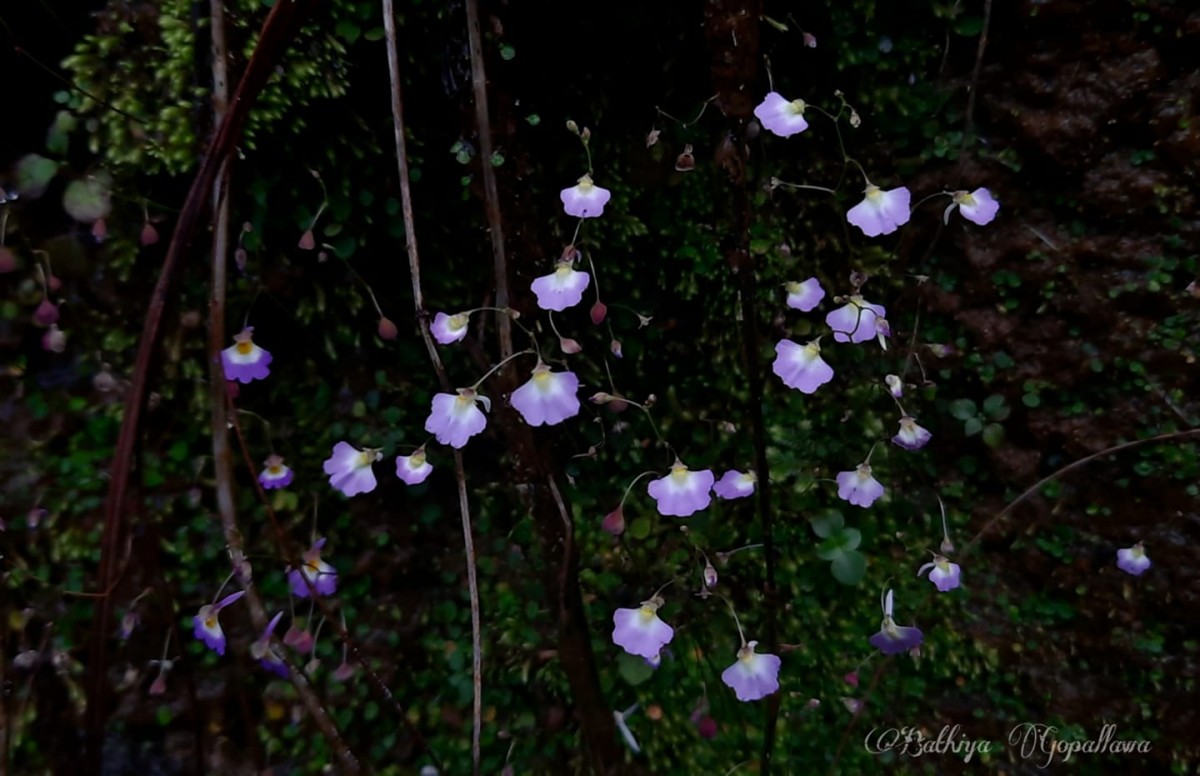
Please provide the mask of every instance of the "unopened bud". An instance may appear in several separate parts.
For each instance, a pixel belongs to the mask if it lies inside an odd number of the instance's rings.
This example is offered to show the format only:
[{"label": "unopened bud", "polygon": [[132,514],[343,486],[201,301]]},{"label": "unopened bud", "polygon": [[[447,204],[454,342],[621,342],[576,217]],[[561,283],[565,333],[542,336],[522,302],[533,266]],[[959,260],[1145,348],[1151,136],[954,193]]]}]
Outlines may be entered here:
[{"label": "unopened bud", "polygon": [[598,392],[590,397],[590,401],[596,404],[605,404],[613,401],[615,397],[608,393],[604,392]]},{"label": "unopened bud", "polygon": [[93,223],[91,233],[93,237],[98,243],[103,242],[107,234],[107,226],[105,220],[102,218],[97,220]]},{"label": "unopened bud", "polygon": [[152,683],[148,691],[151,696],[160,696],[166,693],[166,671],[161,671]]},{"label": "unopened bud", "polygon": [[646,147],[650,148],[657,143],[660,135],[660,130],[654,129],[646,135]]},{"label": "unopened bud", "polygon": [[47,327],[53,325],[59,320],[59,308],[47,299],[43,299],[34,312],[32,317],[35,324]]},{"label": "unopened bud", "polygon": [[944,555],[948,555],[955,552],[955,547],[951,540],[946,536],[940,544],[940,552]]},{"label": "unopened bud", "polygon": [[302,250],[313,250],[315,247],[315,238],[311,228],[303,233],[298,243],[298,247]]},{"label": "unopened bud", "polygon": [[247,251],[243,248],[240,247],[235,250],[234,254],[235,264],[239,271],[244,271],[248,261],[248,256]]},{"label": "unopened bud", "polygon": [[695,159],[692,150],[692,145],[686,144],[683,151],[677,158],[675,164],[675,170],[682,172],[691,171],[695,166]]},{"label": "unopened bud", "polygon": [[396,325],[388,318],[385,316],[380,318],[377,329],[378,334],[381,339],[388,341],[393,340],[397,337],[398,333]]},{"label": "unopened bud", "polygon": [[613,536],[618,536],[622,535],[625,529],[625,521],[622,507],[618,507],[603,518],[601,526],[603,530]]},{"label": "unopened bud", "polygon": [[43,336],[42,341],[42,345],[43,349],[49,352],[60,353],[64,351],[66,347],[66,335],[56,324],[52,324]]},{"label": "unopened bud", "polygon": [[610,344],[610,350],[614,356],[618,358],[622,358],[623,356],[621,343],[617,340],[613,339]]},{"label": "unopened bud", "polygon": [[605,319],[607,311],[607,307],[602,301],[597,300],[591,308],[590,315],[592,321],[594,325],[601,325]]},{"label": "unopened bud", "polygon": [[151,223],[147,222],[143,227],[140,236],[140,242],[142,246],[148,246],[156,244],[159,240],[159,235],[157,229]]},{"label": "unopened bud", "polygon": [[590,140],[591,135],[590,128],[584,127],[579,135],[585,144]]},{"label": "unopened bud", "polygon": [[575,134],[579,135],[579,130],[578,126],[576,122],[572,120],[568,120],[566,123],[567,130]]},{"label": "unopened bud", "polygon": [[582,349],[581,345],[574,339],[565,337],[561,337],[559,343],[561,350],[566,354],[574,354],[579,353]]},{"label": "unopened bud", "polygon": [[716,586],[718,579],[718,575],[716,569],[708,562],[703,571],[704,584],[709,588],[712,588]]},{"label": "unopened bud", "polygon": [[817,48],[817,41],[815,37],[810,33],[804,32],[802,36],[804,45],[809,48]]}]

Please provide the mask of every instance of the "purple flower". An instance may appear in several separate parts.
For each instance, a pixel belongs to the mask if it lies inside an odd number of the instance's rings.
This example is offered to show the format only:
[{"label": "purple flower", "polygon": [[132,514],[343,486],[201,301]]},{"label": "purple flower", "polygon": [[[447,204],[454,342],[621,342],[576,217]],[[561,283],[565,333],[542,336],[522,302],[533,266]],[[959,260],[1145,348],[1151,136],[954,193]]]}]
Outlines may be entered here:
[{"label": "purple flower", "polygon": [[556,264],[555,271],[548,275],[536,278],[530,286],[537,297],[537,303],[540,308],[552,311],[561,311],[580,303],[584,293],[591,281],[588,273],[574,270],[570,261],[561,261]]},{"label": "purple flower", "polygon": [[371,467],[373,463],[381,458],[381,452],[377,449],[368,448],[360,450],[343,441],[335,444],[330,458],[324,462],[324,472],[329,476],[331,486],[339,490],[349,497],[362,493],[368,493],[375,489],[377,482]]},{"label": "purple flower", "polygon": [[48,327],[56,323],[60,319],[59,308],[47,299],[43,299],[34,312],[32,317],[35,324],[45,327]]},{"label": "purple flower", "polygon": [[836,478],[838,486],[838,496],[852,504],[865,508],[869,507],[884,494],[884,488],[872,475],[871,467],[865,462],[856,466],[856,470],[840,472]]},{"label": "purple flower", "polygon": [[443,345],[453,344],[464,339],[468,331],[469,315],[464,313],[449,315],[439,311],[435,316],[431,326],[431,332],[437,342]]},{"label": "purple flower", "polygon": [[578,414],[580,410],[580,403],[577,395],[579,380],[573,372],[567,371],[554,373],[543,363],[539,362],[528,381],[511,394],[510,402],[530,426],[554,425]]},{"label": "purple flower", "polygon": [[286,665],[272,644],[272,635],[283,614],[281,610],[270,621],[261,637],[250,645],[250,652],[253,658],[257,659],[263,668],[276,674],[282,678],[288,678],[289,673]]},{"label": "purple flower", "polygon": [[785,289],[787,294],[786,303],[788,307],[805,312],[812,311],[822,300],[826,294],[816,277],[811,277],[802,282],[790,282],[785,284]]},{"label": "purple flower", "polygon": [[300,569],[289,569],[288,576],[292,594],[300,598],[308,598],[310,594],[309,586],[304,580],[308,580],[317,594],[328,596],[336,592],[337,584],[337,572],[331,565],[321,559],[320,552],[327,540],[320,537],[302,556],[302,563]]},{"label": "purple flower", "polygon": [[847,212],[847,221],[858,227],[869,237],[892,233],[900,226],[908,222],[910,215],[910,192],[905,186],[886,191],[868,182],[865,192],[865,199]]},{"label": "purple flower", "polygon": [[897,399],[902,398],[903,394],[903,384],[900,377],[894,374],[889,374],[885,376],[885,383],[890,394]]},{"label": "purple flower", "polygon": [[598,217],[602,215],[605,204],[610,200],[611,194],[609,190],[595,185],[589,175],[585,175],[578,180],[577,186],[562,190],[560,196],[565,212],[571,216],[581,218]]},{"label": "purple flower", "polygon": [[235,344],[222,351],[222,363],[227,380],[248,383],[254,380],[266,378],[269,374],[269,365],[272,360],[271,354],[252,342],[253,327],[248,327],[234,336]]},{"label": "purple flower", "polygon": [[650,482],[647,487],[648,494],[655,499],[659,513],[665,516],[686,517],[709,506],[711,499],[710,491],[716,478],[710,470],[703,470],[692,472],[681,462],[677,459],[668,475],[664,477]]},{"label": "purple flower", "polygon": [[907,450],[917,450],[925,446],[931,438],[931,432],[916,423],[914,419],[908,416],[904,416],[899,420],[900,430],[892,439],[893,443]]},{"label": "purple flower", "polygon": [[918,571],[918,576],[928,571],[930,580],[940,592],[947,592],[960,587],[961,570],[959,565],[950,561],[942,555],[936,555],[932,562],[924,564]]},{"label": "purple flower", "polygon": [[258,474],[258,479],[263,489],[274,489],[283,488],[291,484],[295,473],[283,463],[284,459],[278,455],[272,454],[265,460],[263,470]]},{"label": "purple flower", "polygon": [[985,225],[991,222],[998,213],[999,205],[987,188],[978,188],[974,192],[958,191],[953,193],[953,204],[957,205],[963,216],[978,225]]},{"label": "purple flower", "polygon": [[826,323],[832,329],[835,341],[842,343],[849,342],[857,344],[868,341],[879,334],[875,319],[886,317],[886,311],[883,306],[866,302],[861,295],[854,294],[850,297],[847,304],[827,314]]},{"label": "purple flower", "polygon": [[772,91],[767,94],[763,101],[754,110],[754,114],[759,120],[764,128],[780,137],[787,137],[802,132],[808,128],[808,124],[804,117],[806,103],[800,99],[789,101],[776,92]]},{"label": "purple flower", "polygon": [[409,485],[416,485],[426,481],[433,469],[432,465],[427,462],[424,448],[422,447],[409,456],[396,456],[396,475],[404,482]]},{"label": "purple flower", "polygon": [[657,657],[661,649],[669,643],[673,636],[673,629],[658,617],[657,612],[664,602],[659,596],[655,596],[636,609],[624,608],[616,610],[613,617],[614,627],[612,637],[614,644],[621,647],[630,654],[648,659]]},{"label": "purple flower", "polygon": [[433,399],[431,413],[427,419],[424,427],[427,432],[434,434],[439,443],[449,445],[460,450],[471,437],[483,431],[486,426],[486,416],[475,404],[482,401],[487,407],[488,399],[481,397],[472,389],[458,389],[458,396],[445,393],[436,394]]},{"label": "purple flower", "polygon": [[900,654],[920,646],[923,641],[923,634],[918,628],[907,626],[897,626],[893,619],[893,591],[888,589],[882,600],[883,618],[880,631],[869,638],[869,643],[888,655]]},{"label": "purple flower", "polygon": [[729,469],[713,487],[713,492],[720,498],[729,500],[745,497],[754,493],[757,477],[753,471],[743,473]]},{"label": "purple flower", "polygon": [[195,637],[203,642],[209,648],[223,656],[226,648],[226,638],[219,620],[219,614],[222,609],[241,599],[245,595],[245,591],[238,591],[233,593],[216,603],[202,606],[193,621]]},{"label": "purple flower", "polygon": [[734,691],[738,700],[745,702],[755,701],[774,693],[779,689],[778,675],[782,660],[774,654],[755,654],[756,641],[749,641],[739,649],[736,662],[721,674],[722,681]]},{"label": "purple flower", "polygon": [[1151,562],[1144,550],[1143,544],[1140,542],[1129,548],[1119,549],[1117,553],[1117,566],[1130,575],[1139,576],[1151,567]]},{"label": "purple flower", "polygon": [[821,350],[818,341],[814,340],[803,346],[785,338],[775,345],[777,356],[772,366],[773,371],[788,387],[796,389],[806,394],[812,394],[821,386],[832,380],[834,371],[820,356]]},{"label": "purple flower", "polygon": [[140,617],[136,609],[131,609],[125,612],[122,617],[118,635],[122,641],[128,640],[134,631],[140,623]]}]

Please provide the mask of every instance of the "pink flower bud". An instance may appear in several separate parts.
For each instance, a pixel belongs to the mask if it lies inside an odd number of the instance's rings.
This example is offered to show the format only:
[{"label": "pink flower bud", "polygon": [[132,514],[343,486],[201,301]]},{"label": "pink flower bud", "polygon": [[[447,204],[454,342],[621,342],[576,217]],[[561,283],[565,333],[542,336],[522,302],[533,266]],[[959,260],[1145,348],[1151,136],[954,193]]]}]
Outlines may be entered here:
[{"label": "pink flower bud", "polygon": [[378,324],[378,334],[380,338],[386,341],[394,340],[398,336],[398,331],[396,325],[391,320],[386,317],[381,317]]},{"label": "pink flower bud", "polygon": [[574,354],[579,353],[582,349],[581,345],[574,339],[564,337],[560,339],[560,347],[565,354]]},{"label": "pink flower bud", "polygon": [[33,313],[33,322],[38,325],[47,327],[56,323],[59,319],[59,311],[57,307],[47,299],[43,299]]},{"label": "pink flower bud", "polygon": [[601,301],[597,300],[590,310],[591,319],[594,325],[600,325],[605,319],[607,311],[607,306]]},{"label": "pink flower bud", "polygon": [[244,248],[240,247],[235,250],[234,257],[235,263],[239,271],[244,271],[246,267],[248,259],[247,251]]},{"label": "pink flower bud", "polygon": [[101,218],[97,220],[93,223],[91,233],[94,239],[98,242],[103,242],[107,234],[107,228],[105,220]]},{"label": "pink flower bud", "polygon": [[703,570],[703,576],[706,587],[711,588],[715,587],[718,581],[718,575],[716,569],[709,562]]},{"label": "pink flower bud", "polygon": [[703,716],[697,724],[697,731],[702,738],[709,739],[714,738],[718,730],[718,726],[716,720],[710,716]]},{"label": "pink flower bud", "polygon": [[625,529],[625,521],[623,513],[623,507],[619,507],[603,518],[601,528],[612,536],[618,536],[622,535]]},{"label": "pink flower bud", "polygon": [[61,288],[62,284],[61,280],[56,276],[52,274],[49,277],[47,281],[47,286],[50,292],[57,292]]},{"label": "pink flower bud", "polygon": [[283,640],[285,644],[302,653],[311,652],[314,640],[312,635],[307,629],[303,630],[299,629],[293,624],[284,635]]},{"label": "pink flower bud", "polygon": [[298,247],[302,250],[313,250],[315,246],[315,238],[311,229],[303,233],[298,243]]},{"label": "pink flower bud", "polygon": [[153,696],[159,696],[164,694],[166,690],[166,672],[164,671],[159,673],[155,680],[152,683],[149,689],[149,694]]},{"label": "pink flower bud", "polygon": [[230,398],[234,399],[238,398],[240,391],[240,385],[235,381],[227,381],[227,392]]},{"label": "pink flower bud", "polygon": [[844,676],[844,681],[852,686],[857,688],[859,684],[859,679],[858,675],[856,671],[852,671]]},{"label": "pink flower bud", "polygon": [[332,677],[335,681],[344,682],[350,679],[355,673],[355,667],[344,660],[332,674]]},{"label": "pink flower bud", "polygon": [[157,229],[151,223],[146,222],[142,230],[140,236],[140,242],[142,246],[150,246],[156,244],[159,240],[159,235]]},{"label": "pink flower bud", "polygon": [[621,343],[617,339],[613,339],[610,344],[610,350],[615,357],[619,358],[623,358],[622,351],[622,347]]}]

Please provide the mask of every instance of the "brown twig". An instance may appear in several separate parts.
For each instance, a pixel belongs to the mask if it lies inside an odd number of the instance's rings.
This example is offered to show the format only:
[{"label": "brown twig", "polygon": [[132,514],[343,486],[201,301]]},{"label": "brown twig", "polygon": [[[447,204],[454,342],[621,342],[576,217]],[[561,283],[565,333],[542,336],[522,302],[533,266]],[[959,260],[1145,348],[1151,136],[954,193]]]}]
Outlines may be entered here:
[{"label": "brown twig", "polygon": [[991,17],[992,0],[985,0],[983,22],[977,49],[976,56],[969,87],[968,100],[964,121],[963,142],[960,152],[959,165],[959,172],[961,176],[966,161],[974,125],[974,111],[984,55],[987,44]]},{"label": "brown twig", "polygon": [[[407,253],[412,284],[416,320],[433,367],[444,391],[451,392],[451,385],[430,333],[421,284],[419,258],[413,213],[408,159],[407,154],[393,0],[382,0],[391,96],[395,143]],[[460,450],[455,449],[454,455],[472,621],[473,687],[472,769],[476,776],[481,772],[482,685],[482,645],[480,607],[475,555],[464,464]],[[507,306],[506,284],[503,288],[504,297],[497,296],[497,307]],[[500,315],[501,332],[508,324],[508,316]],[[489,172],[490,156],[483,160],[486,177]],[[501,242],[500,262],[503,255]],[[511,333],[508,343],[511,350]]]},{"label": "brown twig", "polygon": [[[214,134],[188,193],[148,307],[110,474],[110,484],[104,508],[98,588],[110,590],[124,526],[127,492],[144,407],[152,359],[156,349],[166,300],[185,249],[190,244],[221,165],[240,137],[249,112],[288,46],[299,23],[320,0],[277,3],[270,12],[260,34],[258,43],[236,90],[233,106]],[[85,753],[80,767],[89,772],[99,772],[109,688],[106,679],[107,643],[112,613],[112,596],[105,597],[95,610],[89,654]]]}]

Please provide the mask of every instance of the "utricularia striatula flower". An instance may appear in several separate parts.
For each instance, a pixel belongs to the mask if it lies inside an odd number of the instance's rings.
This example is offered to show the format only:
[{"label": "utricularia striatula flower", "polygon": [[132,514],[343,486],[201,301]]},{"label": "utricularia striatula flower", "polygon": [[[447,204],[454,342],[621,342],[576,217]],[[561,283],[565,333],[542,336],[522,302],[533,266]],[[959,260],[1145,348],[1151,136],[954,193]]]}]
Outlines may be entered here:
[{"label": "utricularia striatula flower", "polygon": [[711,501],[710,491],[716,479],[710,470],[690,471],[687,466],[677,459],[668,475],[650,482],[647,487],[648,494],[655,499],[659,513],[665,516],[687,517],[708,507]]},{"label": "utricularia striatula flower", "polygon": [[748,702],[759,700],[779,690],[778,676],[782,660],[774,654],[759,654],[754,651],[758,641],[748,641],[739,649],[736,661],[721,674],[722,682],[733,689],[739,701]]},{"label": "utricularia striatula flower", "polygon": [[486,417],[476,404],[481,403],[488,407],[489,401],[472,389],[459,388],[456,395],[439,393],[433,397],[431,412],[425,423],[425,431],[434,434],[439,443],[449,445],[460,450],[471,437],[483,431],[486,426]]},{"label": "utricularia striatula flower", "polygon": [[221,610],[241,599],[245,595],[245,591],[237,591],[215,603],[202,606],[193,619],[195,637],[200,640],[209,648],[223,656],[225,653],[227,641],[219,619]]},{"label": "utricularia striatula flower", "polygon": [[377,483],[371,465],[382,457],[380,449],[368,448],[361,450],[343,441],[334,446],[331,457],[324,462],[324,472],[329,476],[331,486],[350,497],[363,493],[368,493],[375,489]]},{"label": "utricularia striatula flower", "polygon": [[663,647],[667,645],[673,637],[674,629],[660,619],[657,613],[665,601],[656,594],[636,609],[630,608],[617,609],[613,616],[614,626],[612,637],[614,644],[621,647],[630,654],[649,659],[657,657]]},{"label": "utricularia striatula flower", "polygon": [[900,654],[920,646],[923,641],[923,634],[918,628],[910,626],[896,626],[893,617],[893,591],[888,588],[881,601],[881,605],[883,612],[883,618],[879,632],[870,637],[869,643],[888,655]]},{"label": "utricularia striatula flower", "polygon": [[320,552],[327,541],[320,537],[302,556],[300,569],[290,568],[287,572],[292,594],[302,599],[310,596],[309,582],[318,595],[327,596],[336,592],[338,575],[335,569],[321,558]]},{"label": "utricularia striatula flower", "polygon": [[555,425],[579,413],[580,403],[577,394],[579,383],[578,377],[571,371],[552,372],[548,366],[539,362],[533,371],[530,379],[511,394],[510,403],[530,426]]},{"label": "utricularia striatula flower", "polygon": [[271,354],[254,343],[252,337],[254,327],[248,326],[234,336],[234,345],[222,351],[222,364],[227,380],[248,383],[254,380],[265,379],[270,374],[269,366],[272,360]]}]

